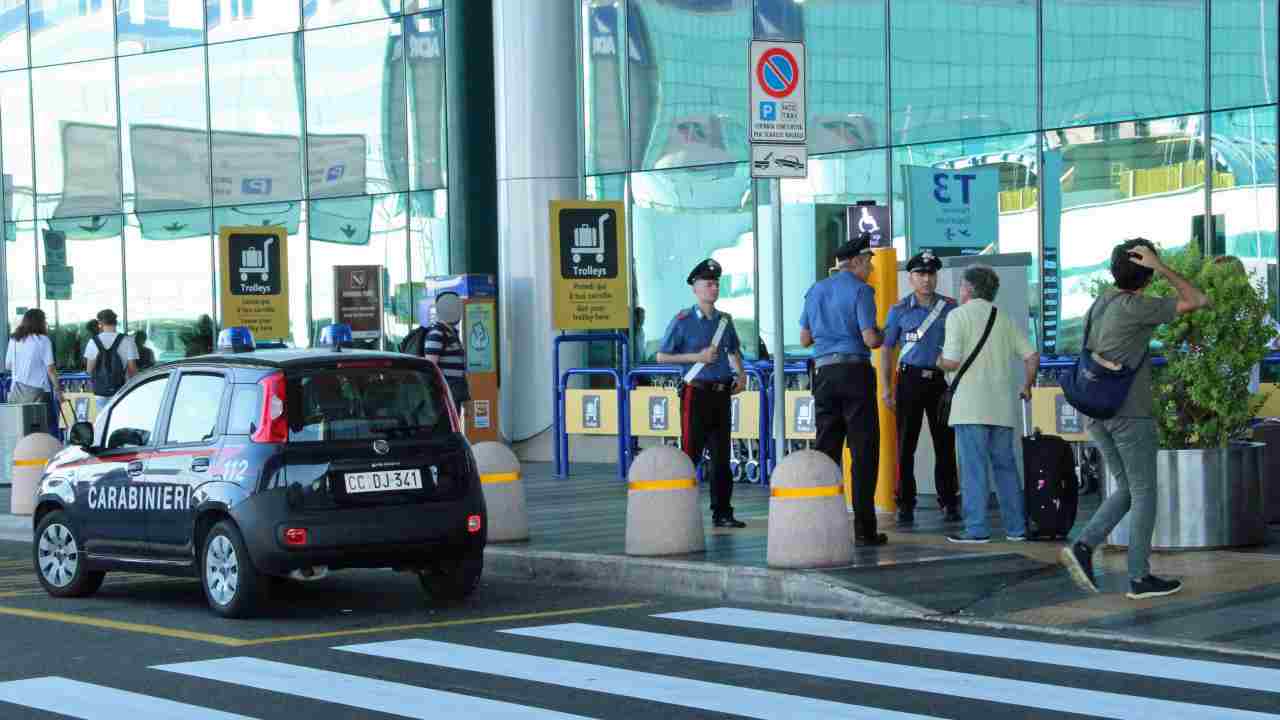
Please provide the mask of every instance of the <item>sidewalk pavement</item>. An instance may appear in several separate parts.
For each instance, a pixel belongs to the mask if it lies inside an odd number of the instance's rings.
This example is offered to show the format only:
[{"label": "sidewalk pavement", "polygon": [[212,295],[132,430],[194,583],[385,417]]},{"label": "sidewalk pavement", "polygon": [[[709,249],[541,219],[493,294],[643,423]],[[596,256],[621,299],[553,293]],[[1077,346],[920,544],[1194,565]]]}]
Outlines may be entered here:
[{"label": "sidewalk pavement", "polygon": [[[749,525],[742,530],[714,529],[706,518],[707,551],[700,554],[659,558],[625,556],[626,491],[613,466],[576,464],[571,479],[555,480],[551,464],[531,462],[522,469],[529,502],[530,542],[490,545],[486,552],[486,574],[564,585],[579,585],[706,598],[717,602],[772,604],[894,619],[926,619],[981,627],[1029,630],[1063,636],[1135,642],[1280,659],[1280,526],[1271,525],[1264,546],[1239,550],[1158,552],[1151,559],[1154,573],[1183,579],[1187,587],[1175,596],[1142,601],[1129,600],[1124,549],[1106,549],[1095,563],[1102,594],[1085,594],[1076,588],[1057,563],[1058,542],[993,542],[988,545],[951,545],[945,534],[959,530],[959,524],[944,524],[940,513],[923,497],[912,528],[898,528],[892,515],[881,514],[880,527],[891,539],[885,547],[856,549],[854,563],[848,567],[799,571],[772,570],[766,565],[768,486],[739,484],[734,489],[735,514]],[[30,541],[30,519],[8,515],[8,489],[0,488],[0,539]],[[1097,494],[1082,497],[1077,529],[1086,522],[1099,501]],[[990,520],[994,537],[1001,538],[999,515],[993,508]],[[709,505],[705,486],[701,506]]]}]

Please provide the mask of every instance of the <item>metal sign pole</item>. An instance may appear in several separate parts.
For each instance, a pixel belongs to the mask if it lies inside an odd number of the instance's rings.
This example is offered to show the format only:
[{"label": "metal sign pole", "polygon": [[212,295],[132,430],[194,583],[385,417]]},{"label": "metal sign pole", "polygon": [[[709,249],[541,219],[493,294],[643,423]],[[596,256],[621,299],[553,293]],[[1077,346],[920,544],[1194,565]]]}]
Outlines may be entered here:
[{"label": "metal sign pole", "polygon": [[786,406],[785,347],[784,333],[785,329],[783,279],[782,266],[783,260],[781,211],[782,213],[781,181],[778,177],[770,181],[773,208],[772,217],[773,262],[774,274],[773,293],[775,346],[773,350],[774,366],[774,401],[773,406],[774,450],[774,466],[783,459],[786,440],[785,415]]}]

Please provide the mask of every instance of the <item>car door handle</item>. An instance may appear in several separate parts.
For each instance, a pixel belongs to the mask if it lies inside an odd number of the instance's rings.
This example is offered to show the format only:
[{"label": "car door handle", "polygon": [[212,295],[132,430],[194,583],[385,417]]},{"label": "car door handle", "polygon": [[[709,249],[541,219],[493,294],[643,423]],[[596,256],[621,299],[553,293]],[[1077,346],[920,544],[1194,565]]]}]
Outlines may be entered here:
[{"label": "car door handle", "polygon": [[128,476],[135,477],[143,474],[144,462],[136,460],[129,463],[127,467]]},{"label": "car door handle", "polygon": [[208,457],[201,456],[194,458],[191,464],[191,470],[194,472],[203,472],[208,470],[210,466],[210,461]]}]

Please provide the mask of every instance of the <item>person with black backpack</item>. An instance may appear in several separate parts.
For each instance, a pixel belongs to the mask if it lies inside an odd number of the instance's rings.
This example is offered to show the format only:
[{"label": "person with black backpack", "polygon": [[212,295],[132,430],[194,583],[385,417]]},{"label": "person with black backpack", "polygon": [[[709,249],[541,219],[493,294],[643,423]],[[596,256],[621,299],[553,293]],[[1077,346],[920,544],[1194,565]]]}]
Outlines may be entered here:
[{"label": "person with black backpack", "polygon": [[138,371],[137,362],[139,356],[133,338],[117,331],[117,317],[113,310],[105,309],[96,314],[102,330],[96,335],[92,336],[84,351],[87,372],[93,385],[93,392],[100,400],[100,405],[117,392]]}]

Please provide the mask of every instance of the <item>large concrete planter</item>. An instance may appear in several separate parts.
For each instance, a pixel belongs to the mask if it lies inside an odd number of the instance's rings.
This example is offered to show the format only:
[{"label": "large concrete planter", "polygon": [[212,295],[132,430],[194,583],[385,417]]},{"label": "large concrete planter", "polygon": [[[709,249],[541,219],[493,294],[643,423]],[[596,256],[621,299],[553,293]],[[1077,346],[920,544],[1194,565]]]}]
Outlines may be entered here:
[{"label": "large concrete planter", "polygon": [[[1169,549],[1219,548],[1262,544],[1265,535],[1263,459],[1264,443],[1241,442],[1224,449],[1200,450],[1159,450],[1157,457],[1157,508],[1153,547]],[[1108,537],[1111,545],[1128,546],[1130,523],[1127,516]],[[1104,490],[1108,496],[1117,488],[1113,476],[1108,471]]]}]

